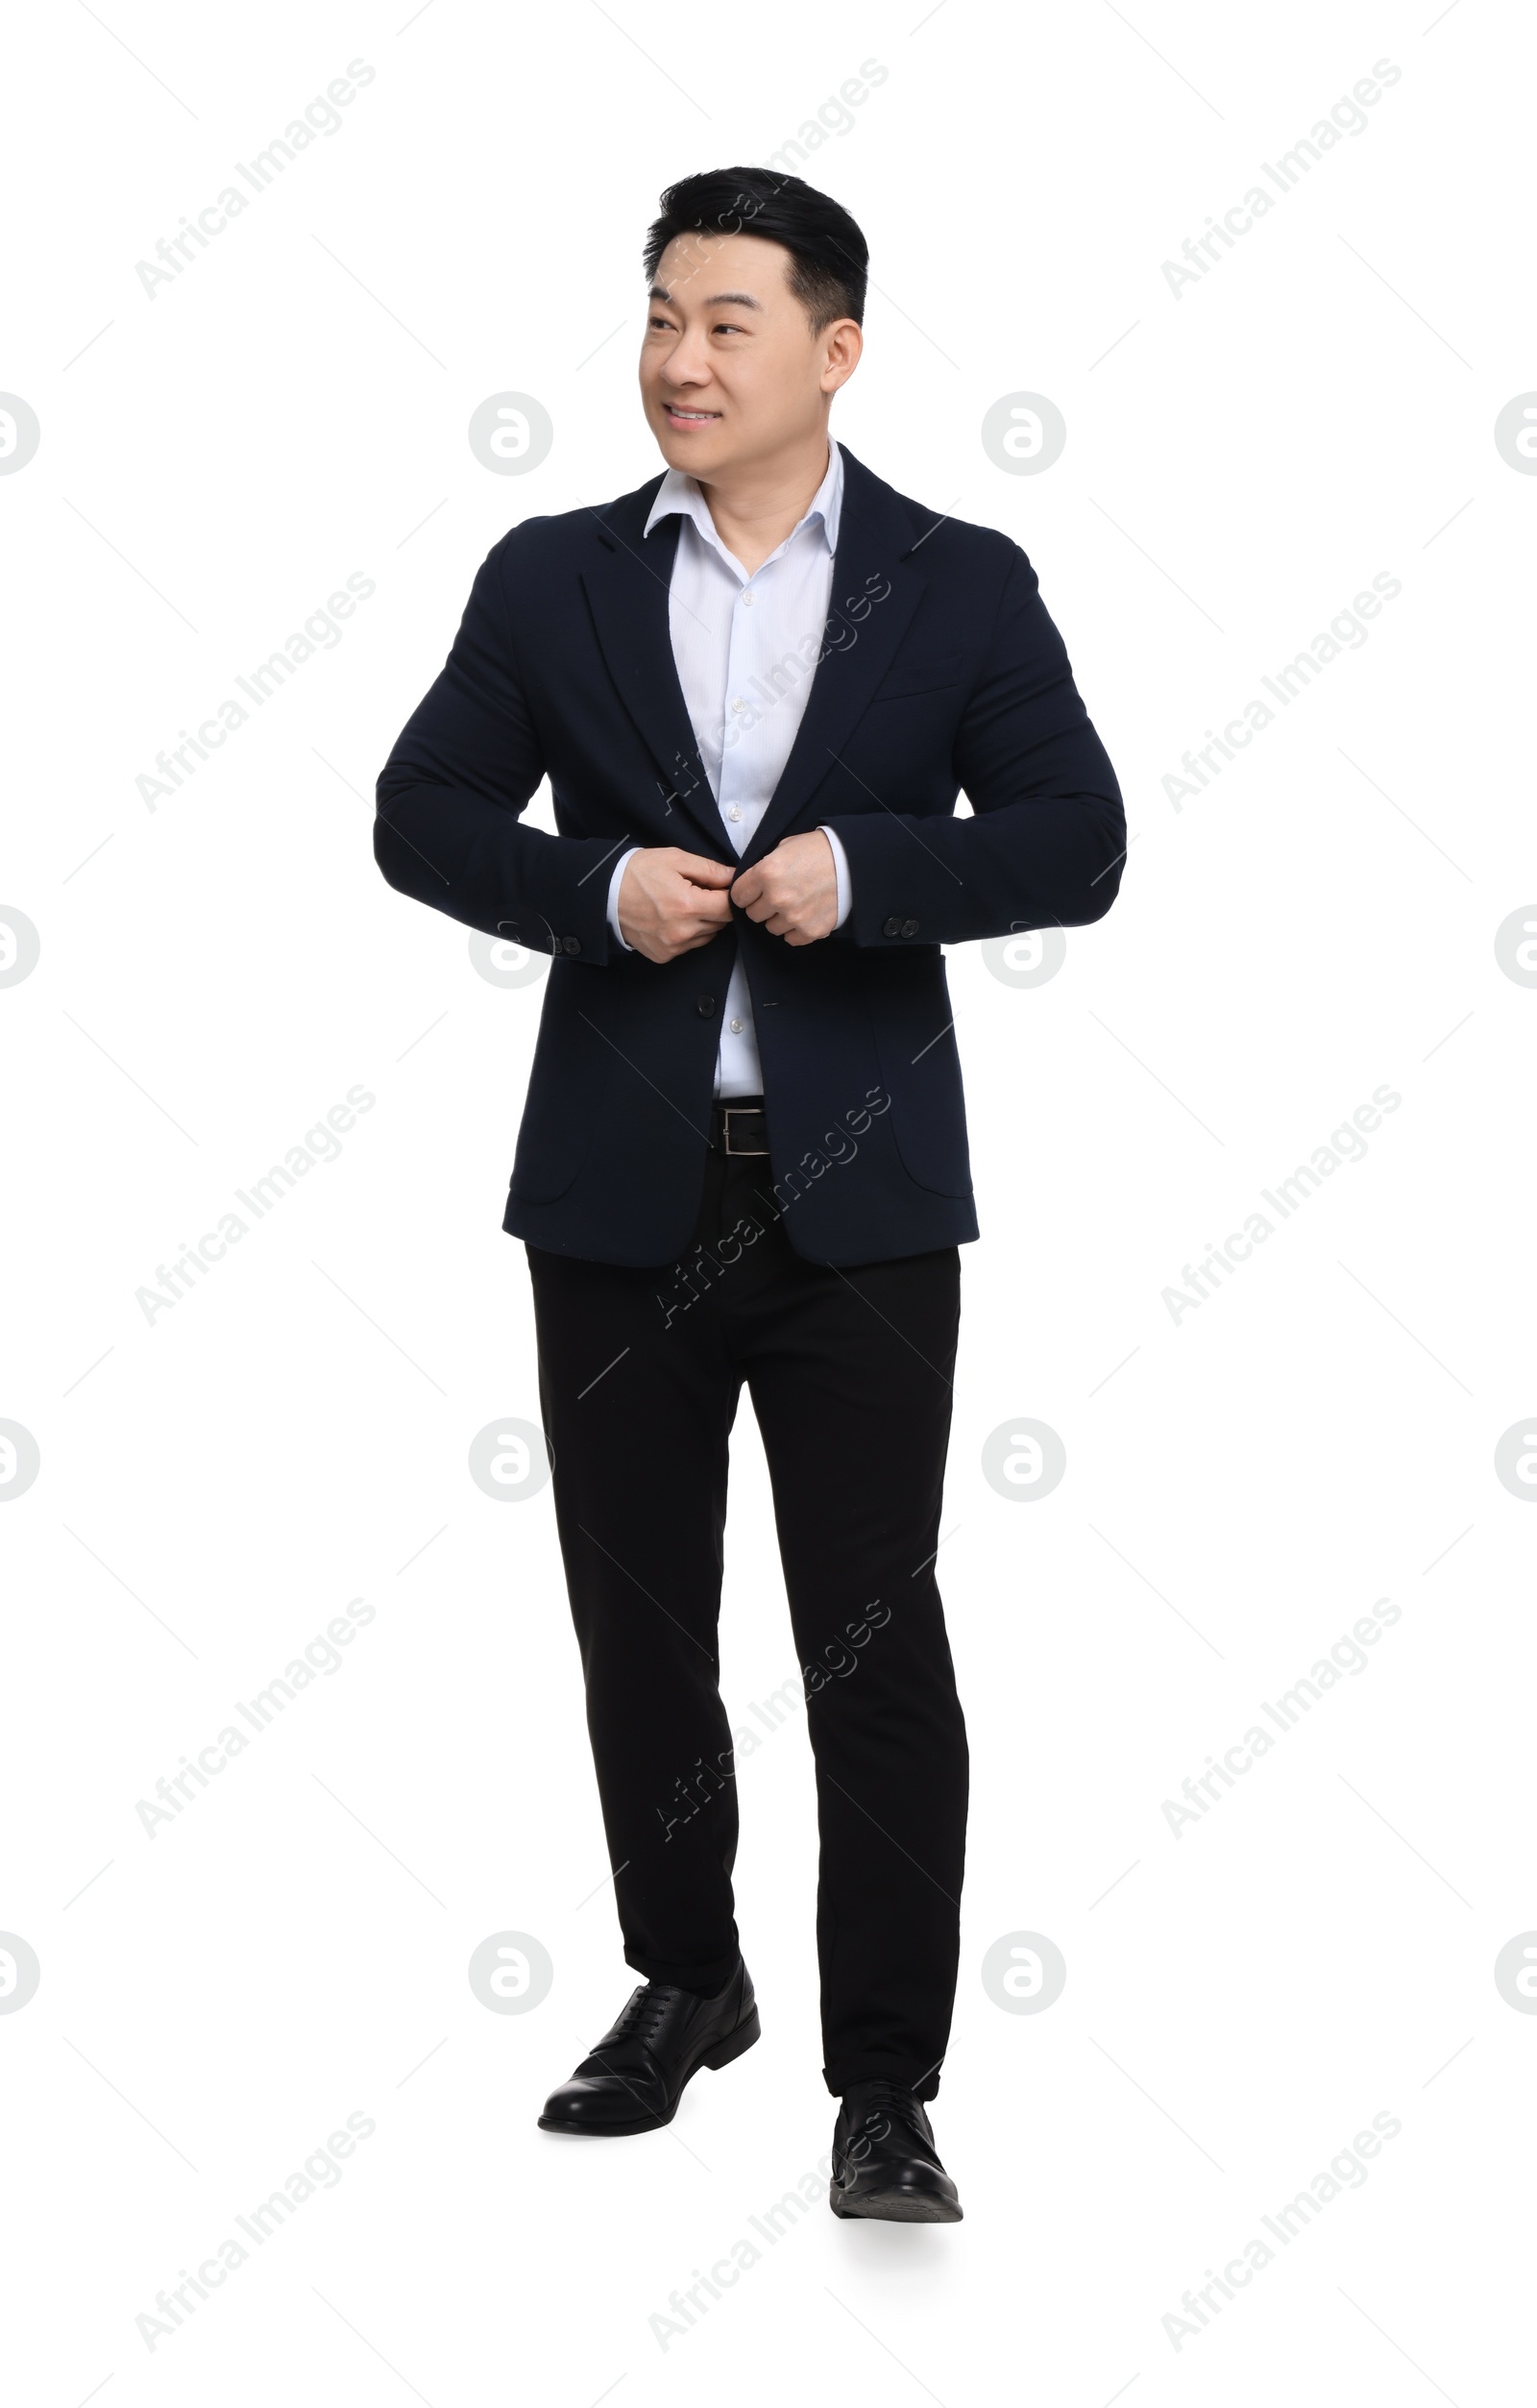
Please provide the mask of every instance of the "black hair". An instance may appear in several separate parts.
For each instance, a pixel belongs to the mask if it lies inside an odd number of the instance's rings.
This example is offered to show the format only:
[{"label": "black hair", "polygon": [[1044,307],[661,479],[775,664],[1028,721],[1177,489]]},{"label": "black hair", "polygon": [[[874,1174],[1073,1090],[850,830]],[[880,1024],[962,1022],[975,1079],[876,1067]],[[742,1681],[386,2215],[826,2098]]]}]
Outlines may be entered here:
[{"label": "black hair", "polygon": [[648,288],[655,281],[660,260],[670,242],[682,233],[748,233],[782,245],[791,255],[787,275],[788,287],[805,308],[814,337],[842,316],[863,323],[867,278],[868,246],[855,219],[837,202],[799,179],[749,165],[704,171],[671,184],[660,196],[661,213],[649,227],[643,256],[643,269]]}]

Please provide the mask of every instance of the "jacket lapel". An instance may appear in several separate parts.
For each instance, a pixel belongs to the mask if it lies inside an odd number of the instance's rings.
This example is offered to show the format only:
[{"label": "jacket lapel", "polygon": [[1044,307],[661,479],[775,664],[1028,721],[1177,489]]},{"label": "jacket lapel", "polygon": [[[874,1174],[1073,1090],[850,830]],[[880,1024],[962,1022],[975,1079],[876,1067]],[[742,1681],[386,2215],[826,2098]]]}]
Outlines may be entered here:
[{"label": "jacket lapel", "polygon": [[[744,869],[772,849],[815,796],[872,698],[926,587],[926,577],[902,560],[916,539],[897,495],[844,449],[844,486],[822,656],[815,671],[801,722],[770,801],[742,858]],[[862,794],[848,799],[851,809],[870,807]]]},{"label": "jacket lapel", "polygon": [[654,758],[657,774],[654,794],[638,799],[637,810],[658,827],[657,842],[696,848],[691,836],[677,824],[680,810],[706,838],[711,856],[727,861],[735,860],[698,753],[672,651],[669,607],[671,580],[681,521],[675,513],[659,523],[648,539],[641,532],[661,481],[660,475],[635,492],[622,497],[602,514],[601,532],[606,547],[595,564],[581,572],[601,651],[623,701]]},{"label": "jacket lapel", "polygon": [[[902,559],[917,540],[897,495],[843,447],[844,487],[822,656],[815,669],[800,725],[766,813],[740,861],[744,869],[771,849],[813,798],[873,695],[923,594],[927,579]],[[735,860],[698,753],[672,651],[668,602],[681,519],[671,514],[647,538],[641,532],[662,479],[658,476],[601,513],[602,553],[581,575],[601,649],[618,689],[657,765],[656,793],[643,806],[666,843],[688,842],[675,823],[680,810],[706,839],[712,857]]]}]

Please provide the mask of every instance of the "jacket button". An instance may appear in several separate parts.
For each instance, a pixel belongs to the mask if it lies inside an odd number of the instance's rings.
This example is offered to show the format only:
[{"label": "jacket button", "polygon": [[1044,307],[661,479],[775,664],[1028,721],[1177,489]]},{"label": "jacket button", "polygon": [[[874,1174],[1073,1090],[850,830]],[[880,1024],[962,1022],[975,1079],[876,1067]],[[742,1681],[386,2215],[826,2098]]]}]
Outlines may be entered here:
[{"label": "jacket button", "polygon": [[712,1017],[716,1008],[716,998],[712,995],[702,995],[697,998],[696,1005],[696,1010],[699,1016],[707,1018]]},{"label": "jacket button", "polygon": [[918,932],[918,921],[915,919],[909,917],[901,925],[900,932],[903,938],[912,938]]},{"label": "jacket button", "polygon": [[882,934],[888,938],[896,938],[902,933],[902,921],[894,916],[887,918],[883,923]]},{"label": "jacket button", "polygon": [[569,935],[563,939],[563,948],[566,953],[572,955],[578,954],[581,949],[580,942],[574,935]]}]

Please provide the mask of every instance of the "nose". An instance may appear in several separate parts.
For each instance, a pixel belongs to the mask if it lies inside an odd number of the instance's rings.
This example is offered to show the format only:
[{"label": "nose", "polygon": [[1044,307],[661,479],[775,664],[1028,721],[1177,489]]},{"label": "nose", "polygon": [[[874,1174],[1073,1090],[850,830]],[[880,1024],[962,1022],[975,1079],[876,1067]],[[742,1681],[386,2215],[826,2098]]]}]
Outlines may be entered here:
[{"label": "nose", "polygon": [[704,361],[701,336],[685,332],[680,335],[662,360],[659,373],[662,383],[671,388],[692,388],[708,383],[708,371]]}]

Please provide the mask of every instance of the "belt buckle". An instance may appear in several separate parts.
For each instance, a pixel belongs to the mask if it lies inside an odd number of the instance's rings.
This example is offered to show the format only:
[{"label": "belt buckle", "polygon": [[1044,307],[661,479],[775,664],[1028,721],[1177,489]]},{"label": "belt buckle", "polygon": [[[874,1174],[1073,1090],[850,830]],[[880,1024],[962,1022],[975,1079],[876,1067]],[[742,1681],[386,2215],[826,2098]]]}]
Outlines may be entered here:
[{"label": "belt buckle", "polygon": [[722,1149],[727,1156],[738,1157],[765,1156],[768,1150],[766,1146],[737,1148],[732,1145],[731,1118],[734,1110],[742,1117],[763,1118],[763,1107],[734,1107],[722,1104],[721,1108],[723,1123]]}]

